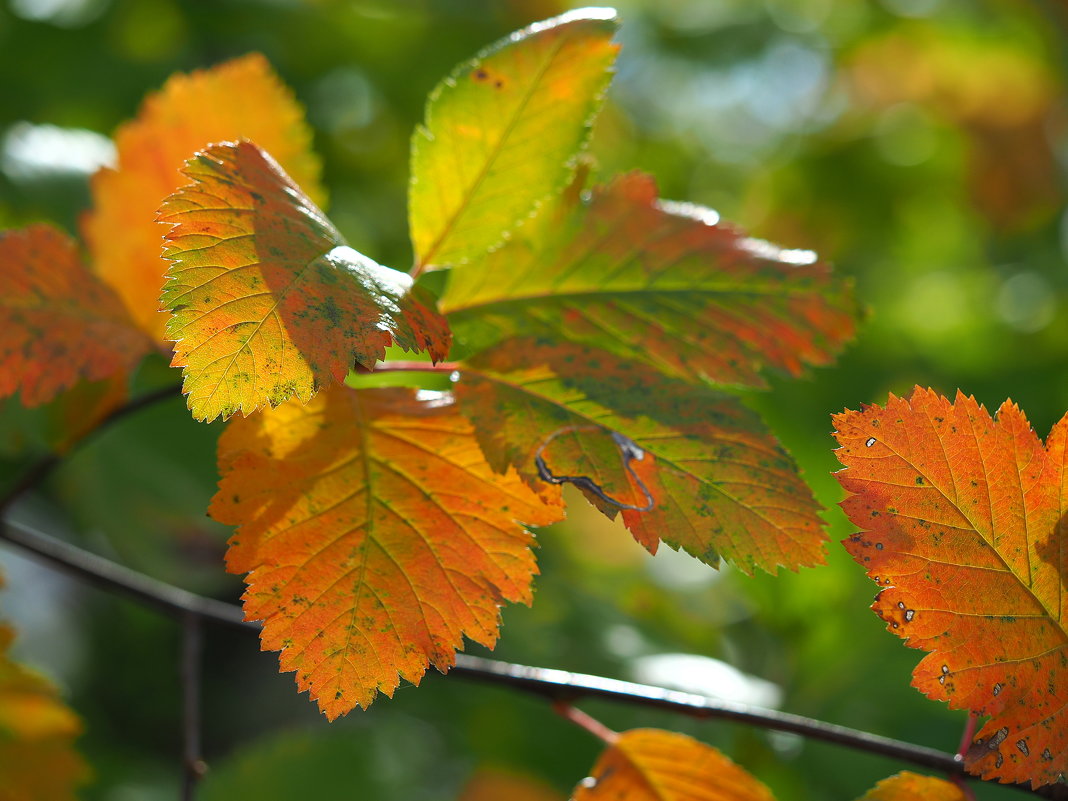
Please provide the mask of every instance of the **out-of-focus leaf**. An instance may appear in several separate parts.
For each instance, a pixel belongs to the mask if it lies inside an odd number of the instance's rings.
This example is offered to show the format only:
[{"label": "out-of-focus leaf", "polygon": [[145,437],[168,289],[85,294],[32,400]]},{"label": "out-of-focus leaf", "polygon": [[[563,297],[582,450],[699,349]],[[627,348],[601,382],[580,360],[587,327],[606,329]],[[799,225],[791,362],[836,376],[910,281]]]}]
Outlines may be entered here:
[{"label": "out-of-focus leaf", "polygon": [[637,729],[621,733],[601,756],[589,777],[578,785],[573,796],[574,801],[708,801],[774,801],[774,797],[766,786],[719,751],[683,734],[653,729]]},{"label": "out-of-focus leaf", "polygon": [[543,782],[532,777],[495,768],[480,768],[470,779],[461,791],[458,801],[535,801],[563,801],[562,796]]},{"label": "out-of-focus leaf", "polygon": [[401,678],[417,684],[429,664],[447,671],[464,636],[491,647],[498,637],[499,606],[508,600],[529,603],[535,566],[531,535],[516,521],[541,526],[561,518],[560,499],[538,499],[514,473],[496,474],[485,461],[470,426],[447,395],[426,396],[404,388],[357,391],[334,385],[305,406],[295,402],[232,423],[219,441],[221,484],[210,510],[215,519],[240,526],[228,553],[228,569],[248,574],[244,609],[249,620],[264,620],[262,643],[265,650],[281,650],[282,671],[296,671],[299,689],[308,690],[330,720],[371,702],[379,690],[391,696]]},{"label": "out-of-focus leaf", "polygon": [[86,782],[89,776],[88,768],[73,747],[73,742],[82,732],[82,722],[59,698],[55,688],[47,680],[10,659],[8,652],[14,635],[10,627],[0,623],[0,801],[74,801],[78,787]]},{"label": "out-of-focus leaf", "polygon": [[755,415],[730,396],[661,376],[645,366],[630,364],[602,352],[578,346],[542,345],[519,339],[465,364],[457,391],[461,406],[475,424],[477,435],[493,467],[500,472],[513,466],[535,487],[545,478],[536,464],[538,454],[553,475],[585,476],[602,491],[591,496],[590,487],[574,481],[610,517],[621,510],[624,522],[641,544],[654,553],[660,539],[714,566],[721,556],[747,573],[759,568],[773,573],[779,564],[794,569],[823,562],[825,537],[817,505],[791,459]]},{"label": "out-of-focus leaf", "polygon": [[184,367],[184,390],[194,417],[208,421],[240,411],[246,415],[269,403],[273,407],[294,396],[305,402],[332,379],[342,383],[354,361],[370,369],[392,343],[410,350],[428,350],[434,359],[445,358],[451,340],[448,325],[408,275],[378,264],[347,246],[338,231],[270,156],[250,142],[217,144],[192,158],[183,172],[195,182],[170,196],[161,209],[159,219],[174,226],[166,237],[165,256],[172,262],[160,301],[172,314],[166,333],[176,343],[172,365]]},{"label": "out-of-focus leaf", "polygon": [[944,779],[920,775],[908,771],[904,771],[879,782],[876,786],[862,797],[859,801],[967,801],[967,797],[960,787]]},{"label": "out-of-focus leaf", "polygon": [[849,282],[835,275],[809,251],[786,251],[742,235],[737,229],[719,223],[716,213],[693,205],[658,202],[655,184],[647,175],[629,174],[594,192],[588,203],[564,203],[544,213],[557,215],[554,224],[531,227],[538,235],[532,242],[519,231],[513,241],[476,263],[454,270],[441,303],[460,341],[471,349],[482,349],[510,336],[528,335],[587,344],[648,365],[665,374],[689,380],[702,379],[726,384],[765,385],[760,368],[773,367],[798,376],[806,365],[826,365],[854,332],[856,312]]},{"label": "out-of-focus leaf", "polygon": [[167,265],[160,258],[161,241],[168,228],[154,221],[161,200],[185,182],[179,171],[192,154],[212,143],[247,138],[269,151],[315,202],[322,202],[323,193],[318,184],[320,167],[310,148],[311,135],[303,119],[303,111],[260,54],[251,54],[206,70],[172,76],[161,91],[145,99],[137,118],[117,130],[118,168],[106,168],[94,175],[91,185],[94,209],[84,220],[83,232],[91,252],[94,269],[120,294],[134,320],[157,341],[163,343],[166,318],[158,312],[158,298]]},{"label": "out-of-focus leaf", "polygon": [[975,400],[958,392],[955,402],[917,387],[908,400],[891,396],[885,408],[874,405],[835,416],[838,459],[848,468],[835,474],[850,495],[841,504],[852,522],[864,529],[845,542],[850,553],[883,588],[872,608],[907,645],[930,652],[914,670],[913,685],[927,696],[990,718],[979,732],[964,761],[968,770],[985,778],[1042,785],[1063,781],[1068,771],[1068,597],[1068,550],[1064,523],[1068,484],[1065,467],[1068,416],[1055,426],[1044,447],[1017,406],[1007,400],[994,419]]},{"label": "out-of-focus leaf", "polygon": [[409,195],[409,218],[417,271],[463,263],[497,245],[545,199],[563,187],[574,170],[574,157],[585,145],[592,120],[600,104],[618,47],[610,41],[618,23],[611,9],[581,9],[531,26],[510,36],[461,66],[435,89],[428,102],[425,125],[417,128],[412,141],[412,176]]},{"label": "out-of-focus leaf", "polygon": [[115,293],[84,267],[73,240],[51,225],[37,224],[25,229],[0,233],[0,398],[20,391],[23,404],[31,407],[51,400],[81,379],[97,381],[127,374],[153,345],[133,323]]}]

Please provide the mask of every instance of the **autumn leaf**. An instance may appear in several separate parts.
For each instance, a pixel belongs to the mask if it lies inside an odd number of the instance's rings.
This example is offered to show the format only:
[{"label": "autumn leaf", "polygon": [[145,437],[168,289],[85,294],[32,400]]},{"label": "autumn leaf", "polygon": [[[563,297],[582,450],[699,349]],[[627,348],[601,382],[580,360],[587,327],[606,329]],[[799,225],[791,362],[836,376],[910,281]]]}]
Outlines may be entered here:
[{"label": "autumn leaf", "polygon": [[544,213],[556,216],[553,224],[531,225],[529,240],[522,230],[506,245],[480,261],[452,270],[441,304],[459,341],[474,351],[516,335],[583,343],[650,366],[663,374],[689,380],[764,386],[761,368],[772,367],[798,376],[806,365],[826,365],[854,332],[856,312],[850,285],[807,251],[786,251],[742,235],[737,229],[720,223],[715,212],[691,205],[658,201],[655,183],[647,175],[628,174],[595,191],[588,202],[547,207]]},{"label": "autumn leaf", "polygon": [[520,339],[465,363],[457,389],[460,406],[471,419],[490,464],[500,472],[514,466],[533,486],[545,486],[546,475],[537,462],[539,455],[552,476],[584,476],[600,493],[574,481],[604,512],[620,512],[624,522],[642,545],[654,553],[660,540],[715,566],[721,556],[747,573],[759,568],[774,573],[778,564],[794,569],[823,562],[825,538],[816,503],[791,459],[755,415],[730,396],[705,388],[663,378],[652,370],[582,346],[544,345]]},{"label": "autumn leaf", "polygon": [[11,627],[0,624],[0,778],[0,801],[74,801],[76,788],[86,782],[90,773],[81,757],[73,748],[73,742],[82,730],[81,721],[60,699],[55,688],[44,678],[11,659],[8,652],[13,638]]},{"label": "autumn leaf", "polygon": [[544,782],[533,777],[493,767],[482,767],[468,781],[460,793],[458,801],[545,801],[563,801],[563,797]]},{"label": "autumn leaf", "polygon": [[251,54],[206,70],[172,76],[161,91],[145,99],[136,119],[120,127],[115,136],[118,153],[118,168],[100,170],[91,181],[93,211],[84,219],[83,234],[91,251],[94,270],[118,292],[136,322],[157,341],[163,343],[166,318],[156,310],[166,265],[160,258],[160,243],[168,227],[154,221],[161,200],[186,182],[179,171],[193,153],[212,143],[247,138],[267,149],[317,203],[324,195],[318,184],[320,165],[311,151],[311,132],[303,121],[303,111],[260,54]]},{"label": "autumn leaf", "polygon": [[599,107],[618,47],[610,42],[618,24],[613,10],[588,8],[574,11],[516,32],[460,66],[430,94],[424,125],[417,128],[412,138],[412,175],[409,194],[409,218],[417,272],[462,263],[496,246],[547,197],[563,188],[574,171],[576,154],[585,146],[592,120]]},{"label": "autumn leaf", "polygon": [[239,526],[228,553],[228,570],[247,574],[246,617],[264,621],[262,643],[265,650],[281,650],[282,671],[296,671],[299,689],[308,690],[330,720],[371,702],[378,690],[391,696],[401,678],[417,684],[429,664],[448,670],[464,636],[489,647],[498,639],[499,606],[506,601],[529,603],[535,564],[531,536],[517,521],[541,526],[561,519],[560,499],[545,501],[530,491],[514,473],[499,476],[486,463],[469,425],[448,396],[398,388],[359,391],[335,385],[318,394],[307,406],[294,402],[230,424],[219,442],[221,484],[210,510],[215,519]]},{"label": "autumn leaf", "polygon": [[845,542],[847,549],[882,588],[872,608],[907,645],[930,652],[914,670],[913,685],[927,696],[988,718],[964,760],[969,772],[1004,782],[1033,782],[1036,786],[1065,780],[1068,769],[1068,594],[1065,590],[1068,553],[1063,525],[1068,486],[1065,464],[1068,416],[1055,426],[1044,447],[1017,406],[1007,400],[994,418],[972,398],[958,392],[955,402],[918,387],[907,400],[891,396],[885,408],[871,406],[835,415],[839,460],[848,468],[836,474],[849,495],[842,505],[850,519],[863,530]]},{"label": "autumn leaf", "polygon": [[967,801],[967,797],[959,786],[943,779],[916,774],[908,771],[904,771],[879,782],[876,786],[862,797],[859,801]]},{"label": "autumn leaf", "polygon": [[774,797],[767,787],[716,749],[681,734],[653,729],[637,729],[620,733],[604,752],[594,767],[590,777],[581,782],[573,794],[574,801],[729,801],[773,801]]},{"label": "autumn leaf", "polygon": [[159,303],[172,312],[166,335],[176,342],[172,366],[185,367],[183,388],[195,418],[209,421],[241,411],[245,416],[267,404],[276,406],[294,395],[306,403],[321,386],[343,381],[354,361],[370,369],[392,343],[409,350],[428,350],[436,360],[444,357],[451,341],[447,323],[432,307],[431,297],[411,288],[410,276],[378,264],[347,246],[327,218],[267,154],[250,142],[216,144],[192,158],[183,172],[195,182],[168,197],[158,219],[174,227],[166,234],[165,257],[173,262]]},{"label": "autumn leaf", "polygon": [[37,224],[21,230],[0,232],[0,398],[20,392],[23,405],[35,406],[49,401],[81,380],[97,381],[127,374],[151,348],[151,342],[133,324],[116,294],[85,267],[71,238],[48,224]]}]

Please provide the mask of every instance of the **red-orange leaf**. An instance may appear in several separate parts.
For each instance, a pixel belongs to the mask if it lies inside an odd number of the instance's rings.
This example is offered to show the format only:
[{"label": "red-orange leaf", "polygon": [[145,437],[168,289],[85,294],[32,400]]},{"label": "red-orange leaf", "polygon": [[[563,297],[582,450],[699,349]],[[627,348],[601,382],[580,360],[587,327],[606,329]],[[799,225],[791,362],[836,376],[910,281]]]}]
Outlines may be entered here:
[{"label": "red-orange leaf", "polygon": [[574,801],[773,801],[773,796],[766,786],[719,751],[682,734],[654,729],[638,729],[621,733],[598,760],[590,777],[578,785],[573,796]]},{"label": "red-orange leaf", "polygon": [[446,671],[465,636],[491,647],[498,637],[499,606],[506,601],[529,602],[535,566],[531,536],[518,522],[542,526],[560,518],[559,501],[544,503],[513,473],[498,476],[486,463],[468,423],[446,396],[429,397],[408,389],[356,390],[334,385],[305,406],[295,402],[231,423],[219,442],[221,485],[210,510],[216,519],[241,526],[231,542],[227,565],[232,572],[250,572],[244,606],[249,620],[264,620],[262,643],[265,650],[282,650],[281,669],[296,672],[299,689],[309,691],[329,719],[370,703],[378,690],[390,696],[402,678],[417,684],[429,663]]},{"label": "red-orange leaf", "polygon": [[460,342],[477,351],[516,335],[590,345],[683,379],[763,386],[762,368],[772,367],[797,375],[808,365],[826,365],[853,335],[856,312],[850,284],[806,251],[786,251],[745,236],[732,226],[719,223],[715,212],[690,205],[659,201],[652,178],[632,173],[594,190],[589,202],[576,203],[570,195],[542,214],[554,215],[552,221],[542,219],[517,231],[511,242],[481,260],[454,268],[441,304]]},{"label": "red-orange leaf", "polygon": [[790,458],[757,417],[732,397],[708,388],[665,378],[646,366],[628,363],[603,352],[577,346],[550,346],[517,339],[466,363],[457,389],[463,410],[471,417],[490,463],[498,470],[514,467],[535,486],[543,486],[546,478],[566,476],[586,478],[575,482],[599,508],[613,516],[618,511],[637,540],[654,553],[660,540],[716,566],[721,556],[745,572],[814,565],[823,562],[825,539],[818,506]]},{"label": "red-orange leaf", "polygon": [[1068,772],[1068,610],[1068,542],[1062,522],[1068,503],[1068,473],[1065,468],[1068,416],[1054,427],[1044,448],[1017,406],[1007,401],[993,420],[984,407],[959,392],[954,402],[918,387],[907,400],[891,396],[885,408],[873,406],[835,416],[840,461],[848,468],[836,474],[849,495],[842,505],[851,520],[864,530],[847,540],[846,547],[883,589],[872,607],[909,646],[930,651],[914,671],[913,684],[928,696],[991,718],[982,728],[966,758],[968,770],[985,778],[1042,785],[1063,780]]},{"label": "red-orange leaf", "polygon": [[118,168],[102,170],[94,176],[91,185],[94,208],[84,221],[83,233],[90,248],[94,268],[120,295],[132,316],[156,341],[163,342],[166,317],[158,312],[158,298],[167,265],[160,259],[160,241],[168,229],[153,220],[162,199],[185,183],[179,171],[192,154],[211,143],[248,137],[269,151],[315,201],[321,202],[323,194],[318,185],[319,165],[310,148],[312,134],[303,121],[303,111],[260,54],[251,54],[206,70],[171,76],[161,91],[145,99],[137,118],[117,130]]},{"label": "red-orange leaf", "polygon": [[940,778],[925,776],[906,771],[878,782],[877,786],[867,793],[858,801],[967,801],[967,797],[959,786]]},{"label": "red-orange leaf", "polygon": [[427,349],[436,360],[445,357],[450,341],[448,326],[407,274],[381,266],[350,248],[325,216],[268,155],[250,142],[217,144],[198,154],[183,171],[196,182],[167,198],[158,218],[174,227],[166,236],[165,256],[172,261],[160,303],[173,314],[166,332],[176,343],[173,365],[185,367],[183,388],[194,416],[207,421],[241,411],[246,415],[267,404],[275,406],[294,396],[307,402],[322,385],[343,381],[354,361],[370,369],[383,356],[386,347],[394,343],[408,350]]},{"label": "red-orange leaf", "polygon": [[83,265],[74,242],[67,235],[48,225],[38,224],[23,230],[0,232],[0,398],[21,391],[22,403],[30,407],[46,402],[81,379],[100,380],[127,373],[151,348],[151,343],[130,320],[117,296]]}]

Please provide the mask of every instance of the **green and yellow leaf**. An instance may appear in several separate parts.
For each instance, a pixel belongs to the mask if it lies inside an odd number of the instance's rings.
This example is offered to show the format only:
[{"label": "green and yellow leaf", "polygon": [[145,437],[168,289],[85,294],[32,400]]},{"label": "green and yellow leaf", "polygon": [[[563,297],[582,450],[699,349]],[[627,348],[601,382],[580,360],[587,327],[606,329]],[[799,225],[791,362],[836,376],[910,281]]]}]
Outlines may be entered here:
[{"label": "green and yellow leaf", "polygon": [[317,203],[325,196],[319,185],[319,164],[311,149],[311,134],[299,105],[262,55],[251,54],[205,70],[171,76],[161,91],[146,98],[136,118],[117,130],[118,167],[99,170],[92,180],[93,211],[84,219],[83,234],[89,246],[94,270],[119,293],[133,319],[159,343],[164,343],[166,318],[158,312],[158,299],[167,265],[160,258],[160,243],[168,228],[154,220],[161,200],[186,182],[179,171],[192,154],[212,143],[247,138],[267,149]]},{"label": "green and yellow leaf", "polygon": [[445,358],[451,340],[447,324],[407,274],[382,266],[350,248],[327,218],[271,158],[251,142],[215,144],[192,159],[183,172],[195,182],[168,197],[158,219],[173,226],[166,236],[165,257],[171,261],[160,303],[172,313],[166,335],[176,343],[172,365],[184,367],[184,390],[194,417],[207,421],[241,412],[246,415],[268,404],[275,406],[294,396],[307,403],[319,388],[343,380],[355,363],[370,369],[392,343],[409,350],[428,350],[434,359]]},{"label": "green and yellow leaf", "polygon": [[418,127],[412,139],[412,175],[409,194],[409,219],[417,272],[463,263],[495,247],[546,199],[563,188],[574,171],[576,155],[584,148],[592,121],[610,78],[610,69],[619,48],[610,41],[617,27],[615,12],[609,9],[582,9],[533,25],[502,40],[456,70],[433,91],[428,102],[425,125]]}]

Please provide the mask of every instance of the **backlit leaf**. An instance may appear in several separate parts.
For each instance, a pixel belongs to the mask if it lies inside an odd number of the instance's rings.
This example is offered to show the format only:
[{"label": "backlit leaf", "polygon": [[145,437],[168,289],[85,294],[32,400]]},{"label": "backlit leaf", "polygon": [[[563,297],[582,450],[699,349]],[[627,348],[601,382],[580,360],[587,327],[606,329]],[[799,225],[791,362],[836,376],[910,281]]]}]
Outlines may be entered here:
[{"label": "backlit leaf", "polygon": [[50,225],[38,224],[22,230],[0,232],[0,398],[20,391],[23,405],[32,406],[47,402],[82,379],[94,381],[112,378],[130,371],[153,346],[132,322],[116,294],[85,267],[71,238]]},{"label": "backlit leaf", "polygon": [[411,291],[411,277],[378,264],[347,246],[332,224],[268,155],[250,142],[216,144],[192,158],[183,172],[195,182],[167,198],[158,218],[174,227],[166,236],[165,256],[172,262],[160,302],[172,315],[166,335],[175,341],[174,366],[185,367],[183,388],[194,416],[207,421],[241,412],[246,415],[269,403],[273,407],[295,395],[306,403],[321,386],[342,381],[355,362],[369,369],[382,357],[392,343],[409,350],[428,350],[436,360],[444,357],[451,341],[446,321],[432,309],[432,301],[419,290]]},{"label": "backlit leaf", "polygon": [[520,230],[513,241],[476,263],[453,270],[441,306],[461,343],[478,350],[510,336],[527,335],[588,344],[649,365],[665,374],[691,380],[698,378],[720,383],[762,386],[761,367],[774,367],[797,376],[807,365],[826,365],[853,334],[856,313],[849,282],[836,276],[809,251],[786,251],[742,235],[737,229],[719,223],[715,212],[690,205],[658,202],[652,178],[631,173],[596,191],[588,202],[547,208],[545,213],[559,215],[555,224],[530,227],[539,234],[529,241]]},{"label": "backlit leaf", "polygon": [[885,408],[875,406],[835,415],[839,460],[848,468],[836,474],[849,495],[842,505],[851,520],[864,530],[846,541],[846,548],[883,588],[872,608],[908,646],[930,651],[913,672],[913,686],[930,697],[990,718],[979,732],[964,761],[968,770],[985,778],[1041,784],[1063,781],[1068,771],[1068,597],[1065,585],[1068,563],[1064,518],[1068,487],[1065,465],[1068,416],[1055,426],[1044,447],[1017,406],[1007,400],[994,419],[974,399],[958,393],[955,402],[917,387],[908,400],[891,396]]},{"label": "backlit leaf", "polygon": [[303,120],[303,111],[260,54],[251,54],[206,70],[171,76],[161,91],[146,98],[136,119],[120,127],[115,136],[118,152],[117,169],[104,168],[92,178],[93,211],[84,219],[83,232],[91,251],[94,268],[120,295],[134,319],[159,342],[163,342],[166,317],[158,312],[158,298],[167,265],[160,258],[160,242],[168,228],[154,221],[161,200],[186,182],[179,171],[193,153],[212,143],[247,138],[269,151],[315,202],[322,202],[323,194],[318,185],[319,165],[310,148],[311,134]]},{"label": "backlit leaf", "polygon": [[82,730],[81,721],[60,699],[54,686],[43,677],[10,659],[8,653],[13,636],[11,628],[0,623],[0,801],[74,801],[76,789],[88,779],[89,772],[81,757],[73,748],[73,742]]},{"label": "backlit leaf", "polygon": [[825,537],[814,499],[788,455],[753,414],[732,397],[707,388],[665,379],[651,370],[581,346],[542,346],[520,339],[465,364],[457,390],[462,409],[470,416],[489,460],[498,472],[514,466],[533,486],[545,486],[536,461],[539,454],[553,475],[585,476],[602,491],[598,497],[583,483],[575,482],[604,512],[620,514],[637,540],[653,553],[661,540],[715,566],[721,556],[747,573],[759,568],[773,573],[779,564],[793,569],[823,562]]},{"label": "backlit leaf", "polygon": [[610,42],[617,25],[612,9],[579,9],[513,34],[462,65],[433,91],[428,102],[425,125],[416,129],[412,143],[412,176],[409,195],[409,218],[417,271],[462,263],[501,243],[510,230],[535,211],[538,204],[565,185],[574,169],[574,156],[585,146],[593,116],[599,107],[618,47]]},{"label": "backlit leaf", "polygon": [[859,801],[968,801],[968,798],[960,787],[944,779],[920,775],[908,771],[904,771],[879,782],[876,786],[862,797]]},{"label": "backlit leaf", "polygon": [[529,603],[535,565],[531,535],[516,521],[541,526],[561,518],[559,500],[539,500],[514,473],[499,476],[487,465],[466,419],[456,410],[449,396],[398,388],[360,391],[333,385],[305,406],[295,402],[231,423],[219,441],[221,484],[210,511],[217,520],[240,526],[228,552],[228,569],[248,574],[244,609],[249,620],[263,620],[263,649],[280,650],[282,671],[295,671],[299,689],[309,691],[329,719],[370,703],[378,690],[391,696],[401,678],[417,684],[429,664],[448,670],[464,636],[489,647],[498,639],[499,606],[508,600]]},{"label": "backlit leaf", "polygon": [[579,784],[573,795],[574,801],[709,801],[773,801],[773,796],[766,786],[719,751],[682,734],[654,729],[638,729],[621,733],[602,755],[594,767],[591,776]]}]

